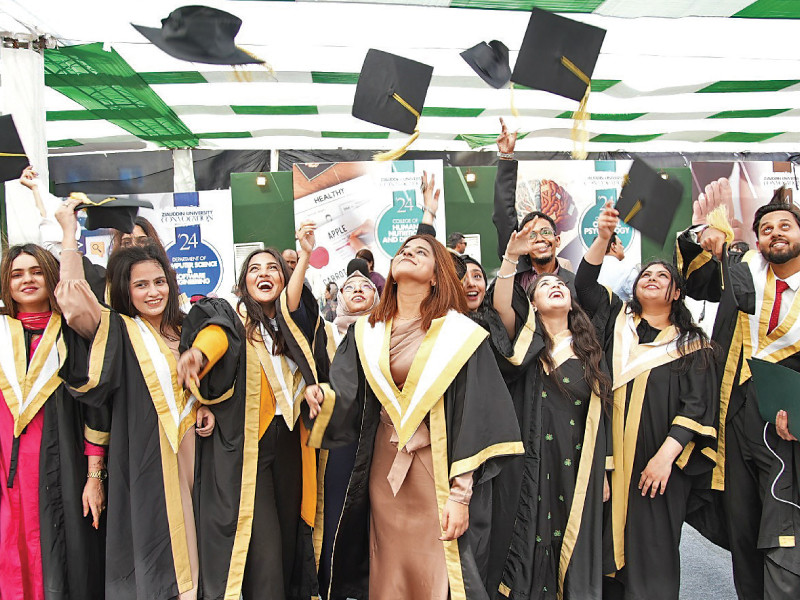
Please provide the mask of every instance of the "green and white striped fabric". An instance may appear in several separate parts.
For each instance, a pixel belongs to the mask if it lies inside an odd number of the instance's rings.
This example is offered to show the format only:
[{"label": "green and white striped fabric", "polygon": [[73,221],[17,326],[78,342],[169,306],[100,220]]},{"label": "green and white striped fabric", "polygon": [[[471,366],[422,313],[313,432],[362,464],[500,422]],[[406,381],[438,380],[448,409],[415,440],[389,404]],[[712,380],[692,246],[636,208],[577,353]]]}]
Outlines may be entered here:
[{"label": "green and white striped fabric", "polygon": [[[571,113],[578,103],[533,89],[495,90],[483,83],[458,55],[460,51],[482,40],[499,39],[509,45],[513,65],[533,5],[563,13],[609,30],[592,80],[588,151],[797,151],[800,144],[800,60],[795,49],[800,33],[800,1],[677,0],[650,3],[640,0],[527,1],[445,0],[338,2],[299,0],[294,2],[222,1],[210,3],[238,15],[245,21],[236,43],[268,62],[269,66],[238,69],[177,61],[146,42],[128,23],[155,25],[173,8],[186,2],[97,3],[88,1],[29,0],[24,11],[0,13],[0,30],[15,31],[7,23],[15,20],[57,37],[63,45],[45,53],[48,145],[53,153],[141,149],[164,147],[315,149],[339,148],[382,149],[398,146],[407,136],[354,119],[349,112],[360,68],[368,47],[376,47],[433,65],[435,71],[420,124],[421,135],[411,148],[423,150],[463,150],[492,146],[501,116],[521,132],[517,150],[571,150]],[[512,96],[520,117],[511,118]]]}]

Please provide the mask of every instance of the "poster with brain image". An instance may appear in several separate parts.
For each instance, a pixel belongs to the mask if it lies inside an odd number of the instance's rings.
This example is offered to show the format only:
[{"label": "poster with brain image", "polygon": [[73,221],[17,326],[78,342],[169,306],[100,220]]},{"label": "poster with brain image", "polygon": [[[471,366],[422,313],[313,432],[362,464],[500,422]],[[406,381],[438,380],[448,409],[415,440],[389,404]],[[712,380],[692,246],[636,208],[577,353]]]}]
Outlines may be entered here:
[{"label": "poster with brain image", "polygon": [[[585,252],[597,235],[596,221],[602,207],[608,201],[617,202],[624,179],[633,161],[523,161],[519,162],[515,204],[517,216],[519,222],[531,211],[542,211],[553,218],[559,233],[560,242],[557,251],[559,257],[570,261],[576,270]],[[634,268],[641,260],[641,245],[640,234],[630,226],[621,222],[616,232],[625,247],[625,257],[620,269]]]}]

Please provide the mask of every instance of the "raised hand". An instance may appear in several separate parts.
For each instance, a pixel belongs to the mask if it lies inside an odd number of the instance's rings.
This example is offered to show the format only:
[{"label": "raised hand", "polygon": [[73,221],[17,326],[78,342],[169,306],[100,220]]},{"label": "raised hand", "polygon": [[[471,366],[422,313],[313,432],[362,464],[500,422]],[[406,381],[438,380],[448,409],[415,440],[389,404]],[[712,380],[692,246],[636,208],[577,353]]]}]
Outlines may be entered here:
[{"label": "raised hand", "polygon": [[727,178],[721,178],[708,184],[693,203],[692,225],[696,225],[705,224],[707,215],[717,207],[723,205],[727,207],[729,219],[733,214],[733,206],[732,191],[730,183]]},{"label": "raised hand", "polygon": [[25,168],[20,178],[20,184],[29,189],[33,191],[34,189],[38,187],[36,180],[38,178],[38,174],[31,165]]},{"label": "raised hand", "polygon": [[508,154],[512,154],[514,151],[515,145],[517,138],[518,132],[509,133],[508,129],[503,119],[500,117],[501,132],[496,141],[499,153]]},{"label": "raised hand", "polygon": [[316,226],[314,222],[308,221],[302,223],[296,232],[296,239],[298,240],[301,250],[309,254],[311,253],[315,246],[315,234],[314,234]]},{"label": "raised hand", "polygon": [[597,223],[598,237],[599,239],[607,241],[611,239],[619,223],[619,212],[613,207],[613,203],[610,201],[605,204],[598,217]]},{"label": "raised hand", "polygon": [[529,254],[531,247],[531,243],[530,234],[534,225],[535,220],[531,220],[519,231],[512,232],[506,248],[506,256],[514,261],[520,256]]},{"label": "raised hand", "polygon": [[441,189],[435,189],[435,175],[433,174],[428,178],[427,172],[423,171],[422,181],[422,185],[421,187],[423,195],[425,209],[435,217],[438,208]]}]

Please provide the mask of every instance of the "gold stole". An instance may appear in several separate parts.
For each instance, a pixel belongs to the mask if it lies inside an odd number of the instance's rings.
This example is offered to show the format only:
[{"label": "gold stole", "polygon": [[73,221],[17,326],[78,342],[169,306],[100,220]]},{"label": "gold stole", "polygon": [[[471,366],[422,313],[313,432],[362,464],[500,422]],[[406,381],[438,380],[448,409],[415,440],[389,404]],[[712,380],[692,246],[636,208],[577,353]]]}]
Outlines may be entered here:
[{"label": "gold stole", "polygon": [[726,423],[729,404],[733,386],[737,383],[736,372],[741,358],[742,364],[738,380],[740,386],[750,378],[750,370],[746,359],[755,357],[771,362],[778,362],[800,350],[800,293],[796,293],[792,303],[785,317],[771,333],[766,334],[772,309],[775,301],[776,279],[774,273],[762,256],[757,251],[750,251],[742,258],[750,270],[756,296],[755,309],[752,315],[739,311],[738,317],[730,347],[729,347],[720,390],[720,408],[717,429],[718,434],[716,466],[712,474],[712,489],[724,491],[725,483]]},{"label": "gold stole", "polygon": [[[614,470],[611,477],[612,495],[612,527],[615,563],[618,570],[625,565],[624,548],[624,534],[627,517],[627,509],[634,458],[647,383],[651,370],[678,359],[677,337],[678,333],[674,326],[670,326],[661,331],[653,342],[640,344],[636,328],[641,319],[627,313],[627,306],[622,309],[617,317],[614,328],[613,375],[613,385],[614,389],[612,427]],[[700,340],[690,341],[685,353],[692,353],[704,347]],[[626,416],[626,402],[628,386],[632,381],[632,388]]]},{"label": "gold stole", "polygon": [[262,368],[272,390],[276,403],[280,408],[285,422],[289,430],[293,430],[294,426],[298,419],[305,389],[305,383],[297,364],[285,355],[273,355],[271,349],[267,344],[272,344],[262,325],[259,331],[262,341],[253,344]]},{"label": "gold stole", "polygon": [[0,389],[14,420],[14,437],[19,437],[26,427],[62,382],[58,373],[66,358],[66,348],[60,335],[61,329],[61,316],[53,312],[28,366],[24,330],[21,321],[7,316],[0,317]]},{"label": "gold stole", "polygon": [[434,319],[412,363],[402,391],[397,388],[391,375],[389,360],[392,322],[369,324],[366,316],[358,319],[355,326],[356,342],[365,376],[371,388],[391,419],[399,436],[398,450],[402,449],[411,438],[421,422],[431,410],[464,365],[488,334],[485,330],[464,315],[451,311],[444,317]]},{"label": "gold stole", "polygon": [[160,423],[173,452],[177,453],[181,440],[188,429],[194,425],[196,420],[196,400],[177,384],[176,360],[173,354],[159,334],[151,325],[139,317],[132,318],[121,315],[137,358]]}]

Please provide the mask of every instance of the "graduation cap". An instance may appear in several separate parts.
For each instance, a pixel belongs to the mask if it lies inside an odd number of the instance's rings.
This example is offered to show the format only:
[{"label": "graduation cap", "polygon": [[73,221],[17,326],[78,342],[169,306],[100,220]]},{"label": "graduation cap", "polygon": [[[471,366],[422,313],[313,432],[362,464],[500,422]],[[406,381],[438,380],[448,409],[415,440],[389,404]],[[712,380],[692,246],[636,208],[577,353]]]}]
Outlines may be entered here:
[{"label": "graduation cap", "polygon": [[263,61],[235,45],[234,39],[242,24],[242,20],[230,13],[206,6],[185,6],[173,10],[162,22],[162,28],[148,27],[132,24],[134,28],[146,37],[149,41],[168,54],[181,60],[203,63],[237,65],[259,63]]},{"label": "graduation cap", "polygon": [[[588,116],[586,108],[591,87],[591,78],[599,55],[606,31],[602,29],[536,8],[534,7],[511,78],[513,82],[532,88],[550,92],[580,102],[579,108],[573,115],[573,140],[578,144],[584,144],[589,135],[585,127]],[[586,154],[582,147],[573,151],[573,157],[585,158]]]},{"label": "graduation cap", "polygon": [[139,207],[153,208],[152,202],[125,197],[107,197],[100,195],[93,195],[89,196],[80,192],[73,192],[69,198],[81,200],[81,204],[76,206],[76,210],[86,209],[87,217],[85,224],[86,229],[91,230],[103,228],[112,228],[125,233],[132,233],[135,225],[135,220]]},{"label": "graduation cap", "polygon": [[19,178],[29,163],[11,114],[0,116],[0,182],[3,182]]},{"label": "graduation cap", "polygon": [[419,135],[418,124],[433,71],[433,67],[412,60],[375,49],[370,49],[367,54],[359,77],[352,109],[352,116],[377,125],[410,134],[411,138],[399,149],[375,155],[374,160],[393,160],[402,156],[410,145]]},{"label": "graduation cap", "polygon": [[509,50],[503,43],[497,40],[493,40],[487,43],[483,41],[459,54],[475,72],[489,85],[497,89],[505,87],[511,79],[511,71],[509,61]]},{"label": "graduation cap", "polygon": [[637,229],[644,236],[662,246],[665,242],[674,217],[682,197],[683,187],[677,180],[665,178],[639,158],[634,160],[615,207],[619,213],[619,219]]}]

